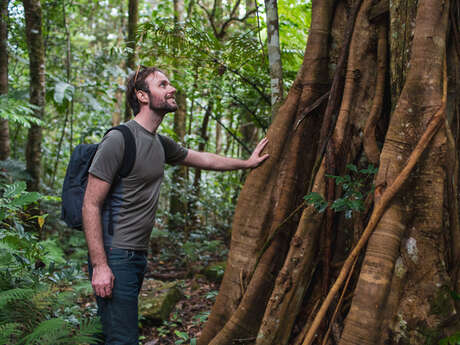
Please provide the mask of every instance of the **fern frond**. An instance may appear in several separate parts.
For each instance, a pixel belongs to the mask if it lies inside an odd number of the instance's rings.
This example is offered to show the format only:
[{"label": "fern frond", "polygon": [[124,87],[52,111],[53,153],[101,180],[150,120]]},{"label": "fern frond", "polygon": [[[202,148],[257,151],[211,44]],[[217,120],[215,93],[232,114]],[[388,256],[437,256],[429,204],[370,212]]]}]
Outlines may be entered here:
[{"label": "fern frond", "polygon": [[30,299],[33,295],[35,290],[31,289],[15,288],[16,289],[12,289],[0,292],[0,309],[4,308],[6,304],[11,303],[18,300],[23,300]]},{"label": "fern frond", "polygon": [[37,345],[53,345],[62,344],[63,339],[70,338],[71,332],[65,320],[58,318],[52,318],[52,319],[43,321],[28,335],[21,340],[18,344]]},{"label": "fern frond", "polygon": [[80,323],[80,327],[76,334],[70,339],[73,341],[72,344],[93,343],[97,343],[99,340],[96,334],[100,334],[102,331],[102,327],[101,323],[99,319],[91,319],[89,320],[82,320]]},{"label": "fern frond", "polygon": [[50,287],[49,289],[37,291],[35,293],[31,299],[31,302],[39,309],[45,309],[50,306],[54,305],[57,299],[57,289],[53,287]]},{"label": "fern frond", "polygon": [[14,323],[10,322],[10,323],[1,324],[0,327],[0,342],[1,344],[5,344],[10,343],[12,337],[15,337],[20,335],[21,333],[20,329],[19,329],[21,325],[20,323]]},{"label": "fern frond", "polygon": [[71,328],[68,322],[60,318],[54,318],[52,319],[43,321],[28,335],[21,340],[18,344],[37,345],[45,345],[84,344],[93,343],[98,341],[97,335],[101,332],[102,328],[99,320],[89,320],[80,322],[80,328],[77,330]]}]

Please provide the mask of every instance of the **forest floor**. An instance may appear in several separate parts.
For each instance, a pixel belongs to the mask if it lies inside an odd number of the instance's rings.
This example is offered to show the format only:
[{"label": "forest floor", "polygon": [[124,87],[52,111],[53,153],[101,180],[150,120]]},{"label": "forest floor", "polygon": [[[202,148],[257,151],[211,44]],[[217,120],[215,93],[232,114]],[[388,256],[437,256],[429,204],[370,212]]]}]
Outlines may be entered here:
[{"label": "forest floor", "polygon": [[[181,295],[178,301],[174,306],[167,319],[160,321],[152,321],[140,316],[140,345],[174,345],[178,344],[195,345],[206,322],[216,298],[223,273],[223,268],[216,276],[207,278],[203,273],[205,267],[210,267],[214,264],[221,265],[226,259],[226,251],[219,251],[206,257],[204,261],[189,262],[187,270],[182,259],[176,255],[170,255],[160,260],[159,255],[149,255],[147,270],[140,295],[140,306],[141,310],[143,296],[155,297],[162,293],[161,288],[165,283],[172,284],[180,291]],[[79,303],[82,307],[95,313],[96,309],[95,299],[92,293],[80,299]],[[83,270],[88,271],[85,264]],[[170,254],[174,251],[169,249]]]},{"label": "forest floor", "polygon": [[210,281],[203,276],[198,274],[191,278],[185,277],[179,278],[183,272],[177,269],[173,263],[162,263],[158,265],[149,260],[149,270],[144,281],[143,287],[143,291],[155,290],[155,284],[158,280],[165,281],[172,281],[162,277],[174,277],[179,286],[183,296],[179,302],[177,302],[173,310],[169,315],[169,319],[160,324],[144,324],[141,319],[141,344],[146,345],[195,344],[207,319],[218,292],[219,283]]}]

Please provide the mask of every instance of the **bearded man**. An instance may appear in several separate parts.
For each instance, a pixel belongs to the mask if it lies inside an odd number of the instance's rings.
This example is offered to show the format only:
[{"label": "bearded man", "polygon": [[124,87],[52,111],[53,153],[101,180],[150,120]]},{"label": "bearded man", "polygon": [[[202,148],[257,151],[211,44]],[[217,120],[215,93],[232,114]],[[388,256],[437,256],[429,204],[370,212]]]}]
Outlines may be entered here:
[{"label": "bearded man", "polygon": [[268,158],[268,154],[260,155],[267,142],[266,138],[260,142],[248,160],[229,158],[206,152],[199,152],[182,147],[171,139],[157,133],[157,129],[166,114],[178,110],[175,98],[176,89],[172,86],[165,74],[157,68],[152,67],[140,69],[129,78],[127,86],[127,99],[136,118],[125,123],[134,136],[136,145],[136,159],[130,174],[126,177],[119,178],[117,174],[123,161],[124,145],[124,138],[120,131],[110,131],[100,143],[90,168],[87,187],[83,204],[83,224],[89,252],[89,271],[98,306],[98,313],[103,324],[104,344],[111,345],[138,345],[138,297],[146,270],[148,242],[154,222],[160,187],[164,172],[164,164],[180,164],[202,169],[222,171],[256,167]]}]

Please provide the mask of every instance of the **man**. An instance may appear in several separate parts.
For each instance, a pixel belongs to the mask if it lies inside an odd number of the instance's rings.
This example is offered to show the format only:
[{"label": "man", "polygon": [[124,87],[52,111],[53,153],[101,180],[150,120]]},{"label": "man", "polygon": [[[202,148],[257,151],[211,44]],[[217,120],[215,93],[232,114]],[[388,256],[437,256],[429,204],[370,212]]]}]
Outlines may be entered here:
[{"label": "man", "polygon": [[[124,149],[124,140],[120,131],[111,131],[103,139],[99,146],[89,171],[88,183],[83,204],[83,221],[90,259],[89,266],[90,276],[98,305],[98,312],[102,321],[105,344],[138,345],[138,298],[145,272],[148,243],[154,220],[160,186],[164,171],[164,163],[185,165],[202,169],[216,170],[220,171],[256,167],[268,158],[267,154],[259,156],[268,141],[264,139],[258,144],[248,161],[224,157],[214,154],[185,149],[170,139],[155,133],[165,114],[176,111],[175,90],[164,73],[155,68],[144,68],[131,77],[127,86],[127,100],[134,111],[135,119],[125,123],[134,134],[136,145],[136,160],[129,176],[118,179],[116,175],[122,161]],[[113,235],[108,229],[112,222]],[[110,198],[106,199],[110,189]]]}]

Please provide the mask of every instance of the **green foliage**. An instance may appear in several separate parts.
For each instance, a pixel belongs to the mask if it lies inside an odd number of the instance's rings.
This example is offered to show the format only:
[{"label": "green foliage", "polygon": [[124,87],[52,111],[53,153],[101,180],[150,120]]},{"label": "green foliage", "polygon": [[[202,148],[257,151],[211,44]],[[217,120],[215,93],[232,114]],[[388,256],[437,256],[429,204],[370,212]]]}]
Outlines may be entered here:
[{"label": "green foliage", "polygon": [[304,198],[306,202],[315,206],[319,212],[324,212],[329,207],[335,212],[344,212],[346,218],[351,218],[353,211],[359,212],[364,210],[364,201],[368,194],[374,192],[374,187],[372,184],[372,180],[378,169],[371,164],[366,168],[362,169],[358,169],[354,164],[348,164],[346,169],[350,171],[350,174],[342,176],[325,175],[328,177],[334,179],[336,185],[341,186],[343,195],[329,204],[319,193],[312,192],[305,196]]},{"label": "green foliage", "polygon": [[0,95],[0,118],[5,119],[13,123],[26,128],[30,128],[32,124],[43,126],[45,124],[41,120],[33,116],[34,113],[37,108],[38,107],[25,101],[21,99],[16,98],[8,94],[6,95]]},{"label": "green foliage", "polygon": [[456,333],[450,336],[440,340],[438,344],[441,345],[459,345],[460,343],[460,332],[456,332]]},{"label": "green foliage", "polygon": [[51,318],[53,319],[43,321],[27,336],[19,344],[44,345],[77,344],[96,342],[97,338],[93,335],[100,330],[100,326],[98,322],[94,321],[81,322],[79,330],[74,330],[67,321],[61,318]]},{"label": "green foliage", "polygon": [[[62,284],[67,285],[73,280],[83,278],[78,274],[76,266],[64,267],[65,262],[64,255],[55,240],[50,239],[43,241],[39,241],[37,235],[29,229],[27,223],[32,219],[37,219],[42,227],[45,220],[45,216],[31,217],[27,214],[27,208],[42,197],[40,193],[26,191],[26,184],[22,181],[10,184],[6,183],[0,184],[0,306],[2,312],[0,316],[0,343],[35,344],[78,344],[89,343],[95,340],[93,335],[101,329],[97,321],[82,321],[77,318],[83,316],[75,300],[81,292],[86,291],[81,288],[71,292],[61,293],[58,286]],[[48,270],[43,269],[47,264]],[[61,263],[60,267],[54,266]]]},{"label": "green foliage", "polygon": [[[439,345],[460,345],[460,331],[458,331],[453,334],[440,340],[438,344]],[[457,300],[457,301],[460,300],[460,294],[459,294],[455,291],[450,291],[450,296],[451,294],[452,299]]]},{"label": "green foliage", "polygon": [[327,208],[328,207],[328,203],[322,196],[322,195],[316,192],[311,192],[304,197],[304,200],[308,203],[314,205],[316,209],[320,212],[324,212]]}]

